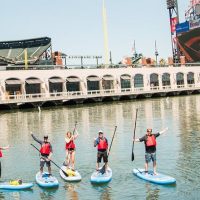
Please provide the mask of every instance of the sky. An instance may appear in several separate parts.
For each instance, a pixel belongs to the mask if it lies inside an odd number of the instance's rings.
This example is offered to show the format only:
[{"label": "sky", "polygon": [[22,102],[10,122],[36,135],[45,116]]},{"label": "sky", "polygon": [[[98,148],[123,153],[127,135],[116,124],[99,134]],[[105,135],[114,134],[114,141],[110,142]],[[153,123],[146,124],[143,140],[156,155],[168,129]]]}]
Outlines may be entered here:
[{"label": "sky", "polygon": [[[53,51],[60,51],[68,55],[93,55],[104,56],[103,28],[102,15],[102,0],[36,0],[32,1],[22,0],[7,0],[1,2],[1,6],[0,19],[1,23],[0,34],[0,41],[4,41],[26,39],[47,36],[52,38],[52,43]],[[155,50],[154,45],[156,39],[159,56],[159,58],[166,58],[171,56],[171,45],[169,21],[169,16],[165,0],[105,0],[107,14],[108,36],[109,49],[112,53],[113,62],[117,63],[125,56],[130,56],[135,39],[137,53],[141,53],[146,57],[154,57]],[[179,6],[180,21],[184,21],[184,14],[189,5],[189,0],[179,0]]]}]

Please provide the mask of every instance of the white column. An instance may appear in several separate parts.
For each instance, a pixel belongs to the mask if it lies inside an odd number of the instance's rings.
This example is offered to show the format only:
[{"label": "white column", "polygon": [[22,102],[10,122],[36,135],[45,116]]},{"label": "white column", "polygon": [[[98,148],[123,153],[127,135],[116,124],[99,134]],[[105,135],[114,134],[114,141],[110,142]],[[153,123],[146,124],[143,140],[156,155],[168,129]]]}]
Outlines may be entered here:
[{"label": "white column", "polygon": [[87,95],[87,79],[84,78],[80,83],[80,91],[83,92],[84,95]]},{"label": "white column", "polygon": [[184,76],[184,87],[187,88],[187,73],[185,71]]},{"label": "white column", "polygon": [[172,89],[176,89],[177,88],[176,81],[176,73],[172,73],[171,75],[170,73],[170,77],[171,87]]},{"label": "white column", "polygon": [[158,74],[159,84],[159,89],[162,90],[163,89],[162,80],[162,74]]},{"label": "white column", "polygon": [[199,87],[198,86],[200,83],[199,84],[200,78],[199,73],[194,73],[194,79],[195,87]]},{"label": "white column", "polygon": [[146,91],[150,91],[150,74],[144,74],[143,78],[144,84],[144,90]]}]

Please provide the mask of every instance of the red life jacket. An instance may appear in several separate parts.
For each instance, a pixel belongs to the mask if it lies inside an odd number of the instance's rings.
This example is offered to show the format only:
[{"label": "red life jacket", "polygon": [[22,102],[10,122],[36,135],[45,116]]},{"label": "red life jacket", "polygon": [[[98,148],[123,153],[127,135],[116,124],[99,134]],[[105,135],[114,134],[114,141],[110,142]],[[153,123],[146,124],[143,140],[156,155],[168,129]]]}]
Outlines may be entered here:
[{"label": "red life jacket", "polygon": [[156,146],[156,139],[154,135],[150,135],[152,136],[147,136],[146,146],[148,147],[152,146]]},{"label": "red life jacket", "polygon": [[3,156],[1,149],[0,150],[0,157],[4,157]]},{"label": "red life jacket", "polygon": [[73,140],[72,140],[68,143],[66,143],[66,149],[75,149],[75,145]]},{"label": "red life jacket", "polygon": [[102,139],[99,138],[99,142],[98,147],[97,145],[98,150],[104,150],[108,148],[108,147],[107,139],[106,138]]},{"label": "red life jacket", "polygon": [[51,151],[50,143],[43,143],[41,147],[40,152],[41,154],[45,154],[49,155]]}]

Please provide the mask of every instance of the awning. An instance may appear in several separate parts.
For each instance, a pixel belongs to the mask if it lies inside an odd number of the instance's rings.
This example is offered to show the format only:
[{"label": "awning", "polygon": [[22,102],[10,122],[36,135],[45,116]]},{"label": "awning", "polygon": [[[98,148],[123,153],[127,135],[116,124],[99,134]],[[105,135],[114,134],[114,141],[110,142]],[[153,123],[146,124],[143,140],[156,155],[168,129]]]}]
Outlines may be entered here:
[{"label": "awning", "polygon": [[123,75],[122,74],[121,79],[126,80],[130,80],[131,78],[131,77],[127,75]]},{"label": "awning", "polygon": [[88,76],[87,81],[100,81],[100,78],[98,77],[89,77]]},{"label": "awning", "polygon": [[75,77],[73,78],[67,78],[66,80],[69,82],[80,82],[80,79]]},{"label": "awning", "polygon": [[28,79],[27,78],[26,83],[31,84],[41,84],[43,82],[39,79]]},{"label": "awning", "polygon": [[114,77],[110,76],[107,76],[103,77],[103,79],[109,81],[113,81],[114,79]]},{"label": "awning", "polygon": [[65,82],[65,80],[61,78],[53,78],[49,79],[49,82],[54,83],[61,83]]},{"label": "awning", "polygon": [[20,80],[6,80],[5,83],[11,85],[18,85],[22,84],[22,81]]}]

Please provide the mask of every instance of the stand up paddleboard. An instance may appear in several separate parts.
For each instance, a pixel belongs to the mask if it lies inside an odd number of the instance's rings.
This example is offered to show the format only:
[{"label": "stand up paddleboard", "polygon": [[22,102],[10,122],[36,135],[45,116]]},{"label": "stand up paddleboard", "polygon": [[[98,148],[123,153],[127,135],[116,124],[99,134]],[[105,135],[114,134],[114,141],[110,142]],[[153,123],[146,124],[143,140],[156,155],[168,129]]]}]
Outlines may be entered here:
[{"label": "stand up paddleboard", "polygon": [[106,183],[111,181],[112,177],[112,172],[111,168],[108,167],[105,173],[103,174],[99,171],[94,171],[92,175],[91,176],[91,183],[98,183],[96,184],[101,183]]},{"label": "stand up paddleboard", "polygon": [[11,190],[16,190],[31,189],[29,188],[33,187],[33,183],[23,183],[19,185],[13,185],[8,182],[3,182],[5,183],[0,183],[0,189]]},{"label": "stand up paddleboard", "polygon": [[139,169],[140,168],[136,169],[133,169],[133,174],[142,179],[150,182],[163,185],[172,184],[176,183],[176,179],[172,177],[159,173],[156,174],[158,175],[154,175],[153,171],[148,171],[147,174],[146,174],[144,169]]},{"label": "stand up paddleboard", "polygon": [[[63,170],[60,170],[60,175],[64,180],[72,182],[79,181],[81,180],[81,176],[79,172],[76,170],[77,171],[72,171],[72,170],[67,168],[66,166],[62,166],[61,169]],[[66,176],[63,172],[63,171],[67,173],[69,176]]]},{"label": "stand up paddleboard", "polygon": [[47,188],[57,187],[59,186],[58,179],[57,181],[56,177],[52,176],[49,176],[49,173],[45,172],[44,171],[42,175],[39,171],[36,175],[36,181],[39,186]]}]

